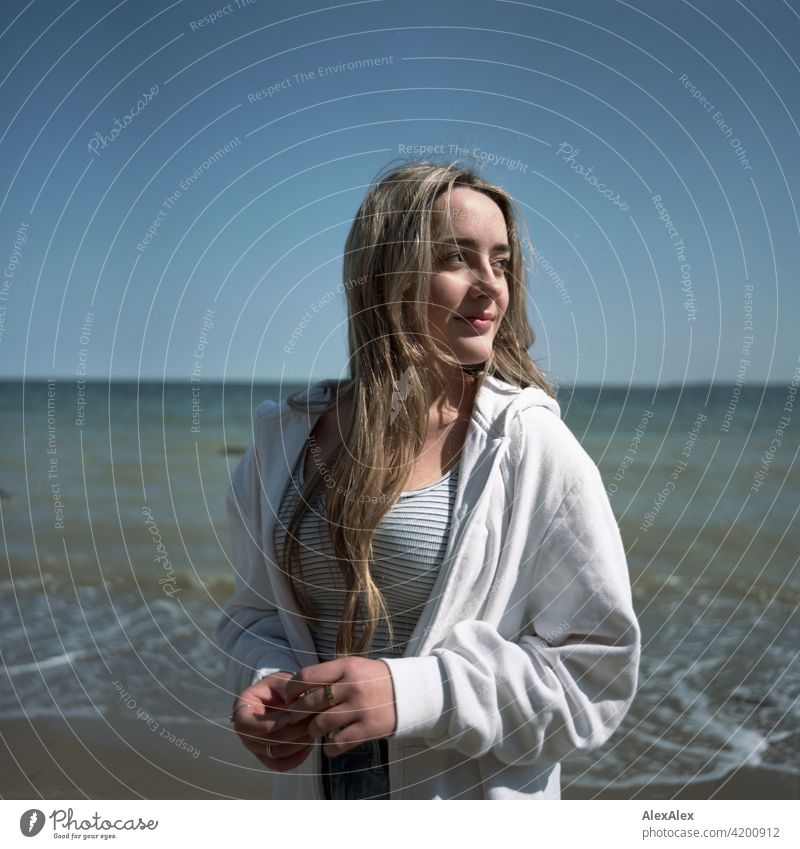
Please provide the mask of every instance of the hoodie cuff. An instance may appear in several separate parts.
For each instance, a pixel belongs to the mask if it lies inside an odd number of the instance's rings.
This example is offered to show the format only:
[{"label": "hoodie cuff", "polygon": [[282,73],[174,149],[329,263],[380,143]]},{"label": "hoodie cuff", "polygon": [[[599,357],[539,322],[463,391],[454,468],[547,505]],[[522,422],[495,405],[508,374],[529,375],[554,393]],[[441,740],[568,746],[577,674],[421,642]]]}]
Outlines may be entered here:
[{"label": "hoodie cuff", "polygon": [[446,734],[447,716],[445,710],[445,690],[439,658],[435,656],[400,658],[381,658],[387,665],[391,673],[395,696],[396,726],[395,732],[391,736],[397,738],[420,736],[437,738]]},{"label": "hoodie cuff", "polygon": [[269,675],[279,672],[285,672],[293,676],[295,675],[297,670],[291,670],[267,667],[263,667],[256,670],[250,685],[251,686]]}]

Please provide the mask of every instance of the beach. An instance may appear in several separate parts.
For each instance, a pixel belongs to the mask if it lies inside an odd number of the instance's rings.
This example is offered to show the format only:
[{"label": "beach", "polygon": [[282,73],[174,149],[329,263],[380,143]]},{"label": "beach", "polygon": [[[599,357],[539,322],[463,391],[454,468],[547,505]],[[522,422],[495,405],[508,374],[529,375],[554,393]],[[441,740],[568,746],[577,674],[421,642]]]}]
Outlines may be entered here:
[{"label": "beach", "polygon": [[[7,799],[269,799],[270,775],[241,745],[225,722],[216,725],[193,722],[169,729],[182,742],[199,752],[198,756],[152,731],[145,722],[127,718],[112,723],[97,719],[37,719],[0,721],[0,734],[4,743],[0,757],[0,797]],[[715,781],[697,781],[684,786],[647,783],[638,788],[615,789],[613,784],[602,790],[587,790],[563,782],[562,799],[629,799],[652,800],[677,799],[796,799],[800,793],[798,777],[767,769],[744,766]]]},{"label": "beach", "polygon": [[0,797],[8,799],[36,798],[59,799],[226,799],[233,798],[250,799],[269,798],[269,774],[254,757],[245,750],[226,721],[221,720],[217,725],[195,722],[171,726],[168,733],[186,744],[185,748],[135,718],[107,720],[82,718],[28,720],[21,719],[0,721],[0,733],[4,743],[0,757]]},{"label": "beach", "polygon": [[[224,499],[230,475],[251,439],[253,406],[263,398],[280,399],[287,387],[203,384],[203,421],[196,432],[183,384],[86,384],[81,427],[75,426],[74,386],[59,382],[55,391],[56,436],[49,435],[48,383],[0,384],[0,426],[8,436],[0,449],[0,497],[9,570],[0,580],[0,731],[5,742],[0,786],[6,798],[269,798],[269,776],[233,737],[225,719],[234,695],[226,687],[226,659],[215,632],[234,585]],[[800,798],[800,579],[798,560],[800,477],[788,440],[762,468],[786,399],[785,387],[742,389],[732,419],[729,412],[730,386],[558,392],[564,420],[599,466],[626,548],[635,609],[643,632],[637,698],[605,747],[569,757],[562,770],[563,798]]]}]

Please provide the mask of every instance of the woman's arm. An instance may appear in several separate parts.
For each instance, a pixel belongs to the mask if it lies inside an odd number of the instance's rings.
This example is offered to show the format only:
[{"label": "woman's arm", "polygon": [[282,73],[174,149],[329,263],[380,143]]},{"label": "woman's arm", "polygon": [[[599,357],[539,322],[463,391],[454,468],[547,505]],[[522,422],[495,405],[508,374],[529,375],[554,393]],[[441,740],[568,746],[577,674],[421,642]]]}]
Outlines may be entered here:
[{"label": "woman's arm", "polygon": [[227,491],[226,504],[232,548],[232,561],[235,577],[235,593],[223,606],[223,613],[216,630],[217,641],[228,657],[227,683],[231,692],[237,694],[268,674],[280,670],[295,673],[299,666],[287,639],[273,598],[266,564],[252,517],[257,506],[258,480],[254,445],[251,443],[234,471]]},{"label": "woman's arm", "polygon": [[[454,748],[473,758],[490,752],[504,763],[558,762],[574,749],[588,750],[602,745],[618,726],[632,702],[636,690],[641,633],[632,606],[626,560],[622,542],[597,468],[585,454],[582,469],[555,511],[544,535],[532,535],[523,555],[533,564],[533,579],[526,598],[520,598],[527,623],[517,640],[505,640],[490,622],[472,619],[452,622],[442,642],[425,657],[385,659],[392,675],[397,715],[396,738],[420,738],[426,745]],[[536,506],[520,492],[521,503],[514,505],[534,514]]]}]

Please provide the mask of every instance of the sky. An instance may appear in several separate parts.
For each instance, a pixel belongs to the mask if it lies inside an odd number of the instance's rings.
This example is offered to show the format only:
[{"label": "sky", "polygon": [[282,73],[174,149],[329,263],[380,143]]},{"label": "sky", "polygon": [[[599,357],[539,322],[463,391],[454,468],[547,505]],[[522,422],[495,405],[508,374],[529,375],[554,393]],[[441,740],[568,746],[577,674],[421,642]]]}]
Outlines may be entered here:
[{"label": "sky", "polygon": [[561,2],[305,2],[53,2],[5,2],[0,69],[4,108],[0,126],[0,378],[295,381],[341,376],[347,361],[346,307],[341,288],[342,251],[349,225],[370,182],[392,161],[404,161],[429,146],[436,161],[460,159],[513,194],[534,248],[527,288],[536,362],[559,384],[636,386],[702,382],[759,384],[788,382],[800,364],[796,317],[800,311],[800,221],[797,210],[800,31],[800,3],[792,2],[565,0]]}]

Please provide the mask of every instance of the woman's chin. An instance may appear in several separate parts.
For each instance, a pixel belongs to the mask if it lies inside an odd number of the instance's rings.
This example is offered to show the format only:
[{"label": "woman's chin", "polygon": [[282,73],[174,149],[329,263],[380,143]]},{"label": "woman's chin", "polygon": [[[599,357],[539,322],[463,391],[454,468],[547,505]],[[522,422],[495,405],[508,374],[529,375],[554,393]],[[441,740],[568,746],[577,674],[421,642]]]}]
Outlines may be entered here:
[{"label": "woman's chin", "polygon": [[473,344],[468,346],[462,345],[454,346],[454,351],[460,363],[464,366],[469,366],[478,365],[485,362],[490,358],[492,351],[492,346],[484,344]]}]

